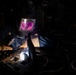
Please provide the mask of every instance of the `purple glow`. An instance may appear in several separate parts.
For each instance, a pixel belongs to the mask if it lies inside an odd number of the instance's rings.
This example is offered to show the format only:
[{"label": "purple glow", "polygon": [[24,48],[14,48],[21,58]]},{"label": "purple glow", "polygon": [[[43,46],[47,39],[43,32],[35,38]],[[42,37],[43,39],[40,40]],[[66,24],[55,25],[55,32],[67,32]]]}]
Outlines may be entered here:
[{"label": "purple glow", "polygon": [[27,30],[32,30],[34,23],[32,22],[27,22],[27,24],[25,28]]},{"label": "purple glow", "polygon": [[26,25],[23,21],[21,24],[20,30],[25,30],[25,27]]},{"label": "purple glow", "polygon": [[28,21],[24,20],[26,21],[22,21],[20,25],[20,30],[25,31],[31,31],[33,29],[34,23],[33,21]]}]

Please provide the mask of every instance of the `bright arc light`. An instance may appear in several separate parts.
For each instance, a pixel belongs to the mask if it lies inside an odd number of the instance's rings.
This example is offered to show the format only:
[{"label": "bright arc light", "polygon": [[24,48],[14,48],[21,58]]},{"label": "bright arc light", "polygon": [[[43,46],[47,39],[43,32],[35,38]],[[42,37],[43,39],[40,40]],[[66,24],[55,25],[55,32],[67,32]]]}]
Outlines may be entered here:
[{"label": "bright arc light", "polygon": [[24,61],[25,59],[25,57],[24,52],[21,52],[20,55],[20,61]]}]

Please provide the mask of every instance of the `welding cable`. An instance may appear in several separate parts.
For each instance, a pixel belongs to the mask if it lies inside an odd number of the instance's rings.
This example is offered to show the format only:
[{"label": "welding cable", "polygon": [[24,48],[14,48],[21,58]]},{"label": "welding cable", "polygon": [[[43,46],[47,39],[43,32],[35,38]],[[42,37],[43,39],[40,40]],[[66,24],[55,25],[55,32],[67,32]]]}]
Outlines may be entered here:
[{"label": "welding cable", "polygon": [[33,75],[38,75],[47,73],[51,73],[60,72],[64,67],[63,65],[62,67],[56,70],[49,70],[41,71]]},{"label": "welding cable", "polygon": [[47,53],[37,50],[36,51],[36,55],[39,56],[45,55]]},{"label": "welding cable", "polygon": [[48,64],[49,60],[46,56],[41,56],[44,57],[46,59],[46,63],[43,65],[44,67]]},{"label": "welding cable", "polygon": [[12,66],[7,63],[6,65],[12,69],[13,71],[17,72]]},{"label": "welding cable", "polygon": [[[49,60],[45,55],[46,53],[42,51],[41,51],[38,49],[36,49],[36,56],[39,57],[44,57],[42,58],[46,60],[46,61],[42,66],[44,67],[48,64]],[[40,61],[39,63],[41,63]]]},{"label": "welding cable", "polygon": [[76,66],[75,68],[74,63],[76,63],[76,60],[73,60],[71,64],[71,67],[75,70],[76,70]]},{"label": "welding cable", "polygon": [[[48,64],[49,60],[46,56],[41,55],[41,57],[43,57],[46,61],[42,66],[44,67]],[[42,63],[40,62],[39,62],[40,64]],[[39,57],[39,56],[38,55],[38,57]]]},{"label": "welding cable", "polygon": [[42,71],[36,74],[33,75],[37,75],[45,73],[53,73],[61,71],[63,68],[62,66],[61,68],[60,68],[56,70],[52,70]]}]

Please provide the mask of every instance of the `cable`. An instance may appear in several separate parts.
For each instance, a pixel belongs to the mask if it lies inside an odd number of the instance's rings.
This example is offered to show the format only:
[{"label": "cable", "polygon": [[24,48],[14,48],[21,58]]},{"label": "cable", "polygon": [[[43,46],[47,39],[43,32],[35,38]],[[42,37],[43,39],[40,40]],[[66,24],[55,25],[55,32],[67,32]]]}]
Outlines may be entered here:
[{"label": "cable", "polygon": [[47,53],[41,52],[43,51],[36,50],[36,55],[39,56],[45,55]]},{"label": "cable", "polygon": [[74,67],[74,62],[75,64],[76,60],[73,60],[71,64],[71,66],[75,71],[76,69],[76,67]]},{"label": "cable", "polygon": [[7,63],[6,65],[10,67],[13,71],[17,72],[14,68]]},{"label": "cable", "polygon": [[[42,57],[47,61],[42,65],[44,67],[48,64],[49,60],[46,56],[40,55]],[[39,63],[41,63],[40,61]],[[39,56],[38,55],[38,57],[39,57]]]},{"label": "cable", "polygon": [[[42,66],[44,67],[48,64],[49,60],[45,55],[46,53],[42,51],[41,51],[38,49],[36,49],[36,55],[37,57],[41,57],[46,60],[46,64],[45,62]],[[39,63],[41,63],[40,61]]]},{"label": "cable", "polygon": [[37,75],[48,72],[51,73],[57,72],[61,71],[64,67],[64,66],[56,70],[50,70],[42,71],[36,74],[33,75]]},{"label": "cable", "polygon": [[49,61],[47,57],[43,56],[46,60],[46,63],[42,66],[46,66],[47,65]]}]

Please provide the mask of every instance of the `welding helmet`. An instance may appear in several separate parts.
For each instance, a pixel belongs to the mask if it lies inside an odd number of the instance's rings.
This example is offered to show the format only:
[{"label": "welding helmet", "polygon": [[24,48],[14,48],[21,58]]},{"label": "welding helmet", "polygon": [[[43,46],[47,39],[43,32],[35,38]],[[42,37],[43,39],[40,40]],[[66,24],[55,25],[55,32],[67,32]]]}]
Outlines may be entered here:
[{"label": "welding helmet", "polygon": [[16,23],[17,27],[17,30],[19,35],[21,36],[25,35],[25,32],[27,35],[28,32],[32,32],[34,29],[36,21],[36,14],[34,2],[30,0],[26,1],[28,2],[23,2],[22,7],[23,8],[19,8],[18,16],[17,19],[17,23],[16,21],[17,25]]}]

